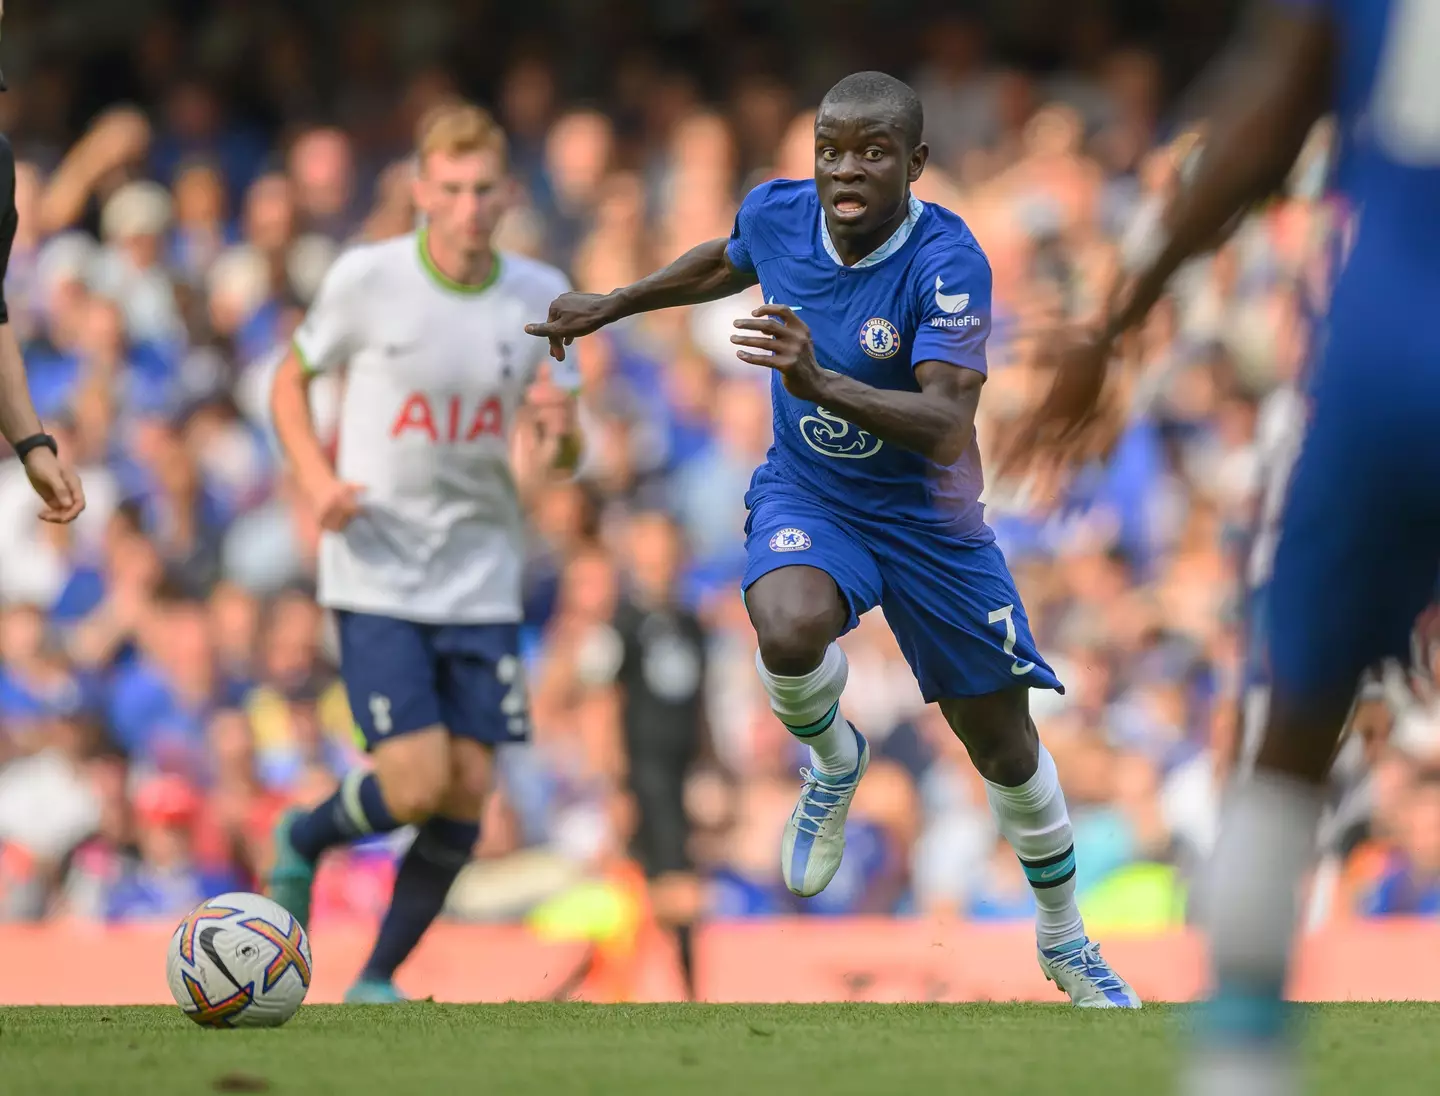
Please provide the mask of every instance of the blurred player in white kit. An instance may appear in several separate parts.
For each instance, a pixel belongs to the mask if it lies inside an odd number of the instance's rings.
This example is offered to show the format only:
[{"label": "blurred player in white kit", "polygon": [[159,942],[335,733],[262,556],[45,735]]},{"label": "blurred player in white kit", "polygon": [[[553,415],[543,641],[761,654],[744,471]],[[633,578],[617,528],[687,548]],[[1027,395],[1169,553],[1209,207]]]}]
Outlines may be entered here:
[{"label": "blurred player in white kit", "polygon": [[[276,433],[301,490],[315,508],[325,532],[319,566],[319,600],[337,616],[343,677],[354,718],[373,759],[373,769],[352,771],[331,798],[310,812],[289,812],[278,826],[269,893],[307,925],[315,866],[326,848],[412,824],[418,832],[401,865],[373,953],[346,1001],[384,1004],[402,999],[392,977],[436,916],[477,839],[496,745],[527,737],[528,711],[519,651],[524,532],[510,456],[512,428],[518,419],[532,425],[533,462],[548,468],[572,468],[579,454],[573,396],[579,381],[573,362],[553,363],[549,381],[535,385],[546,346],[524,336],[523,325],[569,287],[562,272],[531,259],[494,251],[490,240],[510,197],[504,135],[484,110],[456,103],[436,109],[419,126],[414,196],[427,227],[401,238],[355,247],[336,260],[277,374],[271,401]],[[307,386],[315,374],[341,369],[347,374],[334,467],[312,427]]]}]

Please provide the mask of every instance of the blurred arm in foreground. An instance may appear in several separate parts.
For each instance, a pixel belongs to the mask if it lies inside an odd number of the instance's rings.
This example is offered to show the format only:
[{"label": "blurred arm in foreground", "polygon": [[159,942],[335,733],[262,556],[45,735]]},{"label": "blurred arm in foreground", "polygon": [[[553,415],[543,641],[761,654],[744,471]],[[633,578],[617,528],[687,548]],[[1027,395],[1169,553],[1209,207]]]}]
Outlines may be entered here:
[{"label": "blurred arm in foreground", "polygon": [[1052,387],[1042,404],[1023,421],[1002,455],[1000,474],[1027,470],[1034,462],[1060,460],[1084,445],[1089,426],[1094,422],[1117,342],[1146,318],[1176,271],[1190,258],[1220,243],[1241,214],[1279,188],[1329,101],[1332,41],[1327,20],[1315,11],[1301,12],[1273,0],[1262,5],[1227,102],[1210,123],[1210,134],[1191,178],[1178,192],[1148,244],[1131,257],[1104,316],[1097,324],[1056,334],[1046,353],[1057,369]]}]

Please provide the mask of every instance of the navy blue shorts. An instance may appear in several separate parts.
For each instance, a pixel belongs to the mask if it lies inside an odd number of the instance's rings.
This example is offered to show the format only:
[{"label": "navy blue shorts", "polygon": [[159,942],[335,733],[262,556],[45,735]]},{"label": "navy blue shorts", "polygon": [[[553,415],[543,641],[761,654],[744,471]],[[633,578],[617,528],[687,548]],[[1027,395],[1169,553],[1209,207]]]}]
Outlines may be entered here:
[{"label": "navy blue shorts", "polygon": [[1399,366],[1369,347],[1350,355],[1332,343],[1330,357],[1321,363],[1311,418],[1292,477],[1282,514],[1265,627],[1273,687],[1291,696],[1353,687],[1365,670],[1388,658],[1408,659],[1415,620],[1434,597],[1440,562],[1440,376],[1429,363]]},{"label": "navy blue shorts", "polygon": [[879,605],[927,701],[986,695],[1021,685],[1046,689],[1062,689],[1052,669],[1039,657],[1021,601],[1000,548],[988,537],[958,537],[941,531],[842,513],[799,493],[769,488],[752,493],[747,530],[747,567],[743,582],[745,591],[765,574],[786,566],[805,565],[824,571],[834,579],[850,609],[846,632],[869,610]]},{"label": "navy blue shorts", "polygon": [[519,650],[519,624],[435,625],[347,611],[337,611],[341,656],[341,670],[354,719],[369,751],[389,739],[440,724],[453,736],[494,745],[525,740],[529,730],[528,702]]}]

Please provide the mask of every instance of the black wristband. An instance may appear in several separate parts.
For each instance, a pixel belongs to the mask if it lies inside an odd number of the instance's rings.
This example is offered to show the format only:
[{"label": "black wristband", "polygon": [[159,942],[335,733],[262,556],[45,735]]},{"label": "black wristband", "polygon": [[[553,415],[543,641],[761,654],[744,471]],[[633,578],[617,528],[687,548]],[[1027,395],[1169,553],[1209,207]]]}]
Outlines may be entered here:
[{"label": "black wristband", "polygon": [[54,437],[46,433],[40,433],[21,440],[14,445],[16,456],[23,463],[28,455],[35,450],[41,448],[47,448],[54,454],[58,455],[58,445]]}]

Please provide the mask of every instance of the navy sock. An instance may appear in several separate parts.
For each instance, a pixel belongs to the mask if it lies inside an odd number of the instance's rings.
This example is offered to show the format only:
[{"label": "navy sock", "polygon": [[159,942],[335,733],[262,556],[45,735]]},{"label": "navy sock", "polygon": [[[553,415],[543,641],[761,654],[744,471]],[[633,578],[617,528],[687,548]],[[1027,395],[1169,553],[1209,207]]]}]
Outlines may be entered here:
[{"label": "navy sock", "polygon": [[328,848],[374,833],[387,833],[400,827],[385,806],[378,782],[373,773],[354,770],[346,775],[335,794],[292,825],[289,836],[292,845],[298,853],[313,863]]},{"label": "navy sock", "polygon": [[440,913],[453,882],[469,860],[480,831],[478,823],[435,817],[423,825],[401,863],[395,882],[392,900],[381,926],[373,952],[361,976],[370,980],[388,981],[413,950],[428,927]]},{"label": "navy sock", "polygon": [[674,927],[681,969],[687,1001],[696,1001],[696,988],[693,943],[693,924],[684,923]]}]

